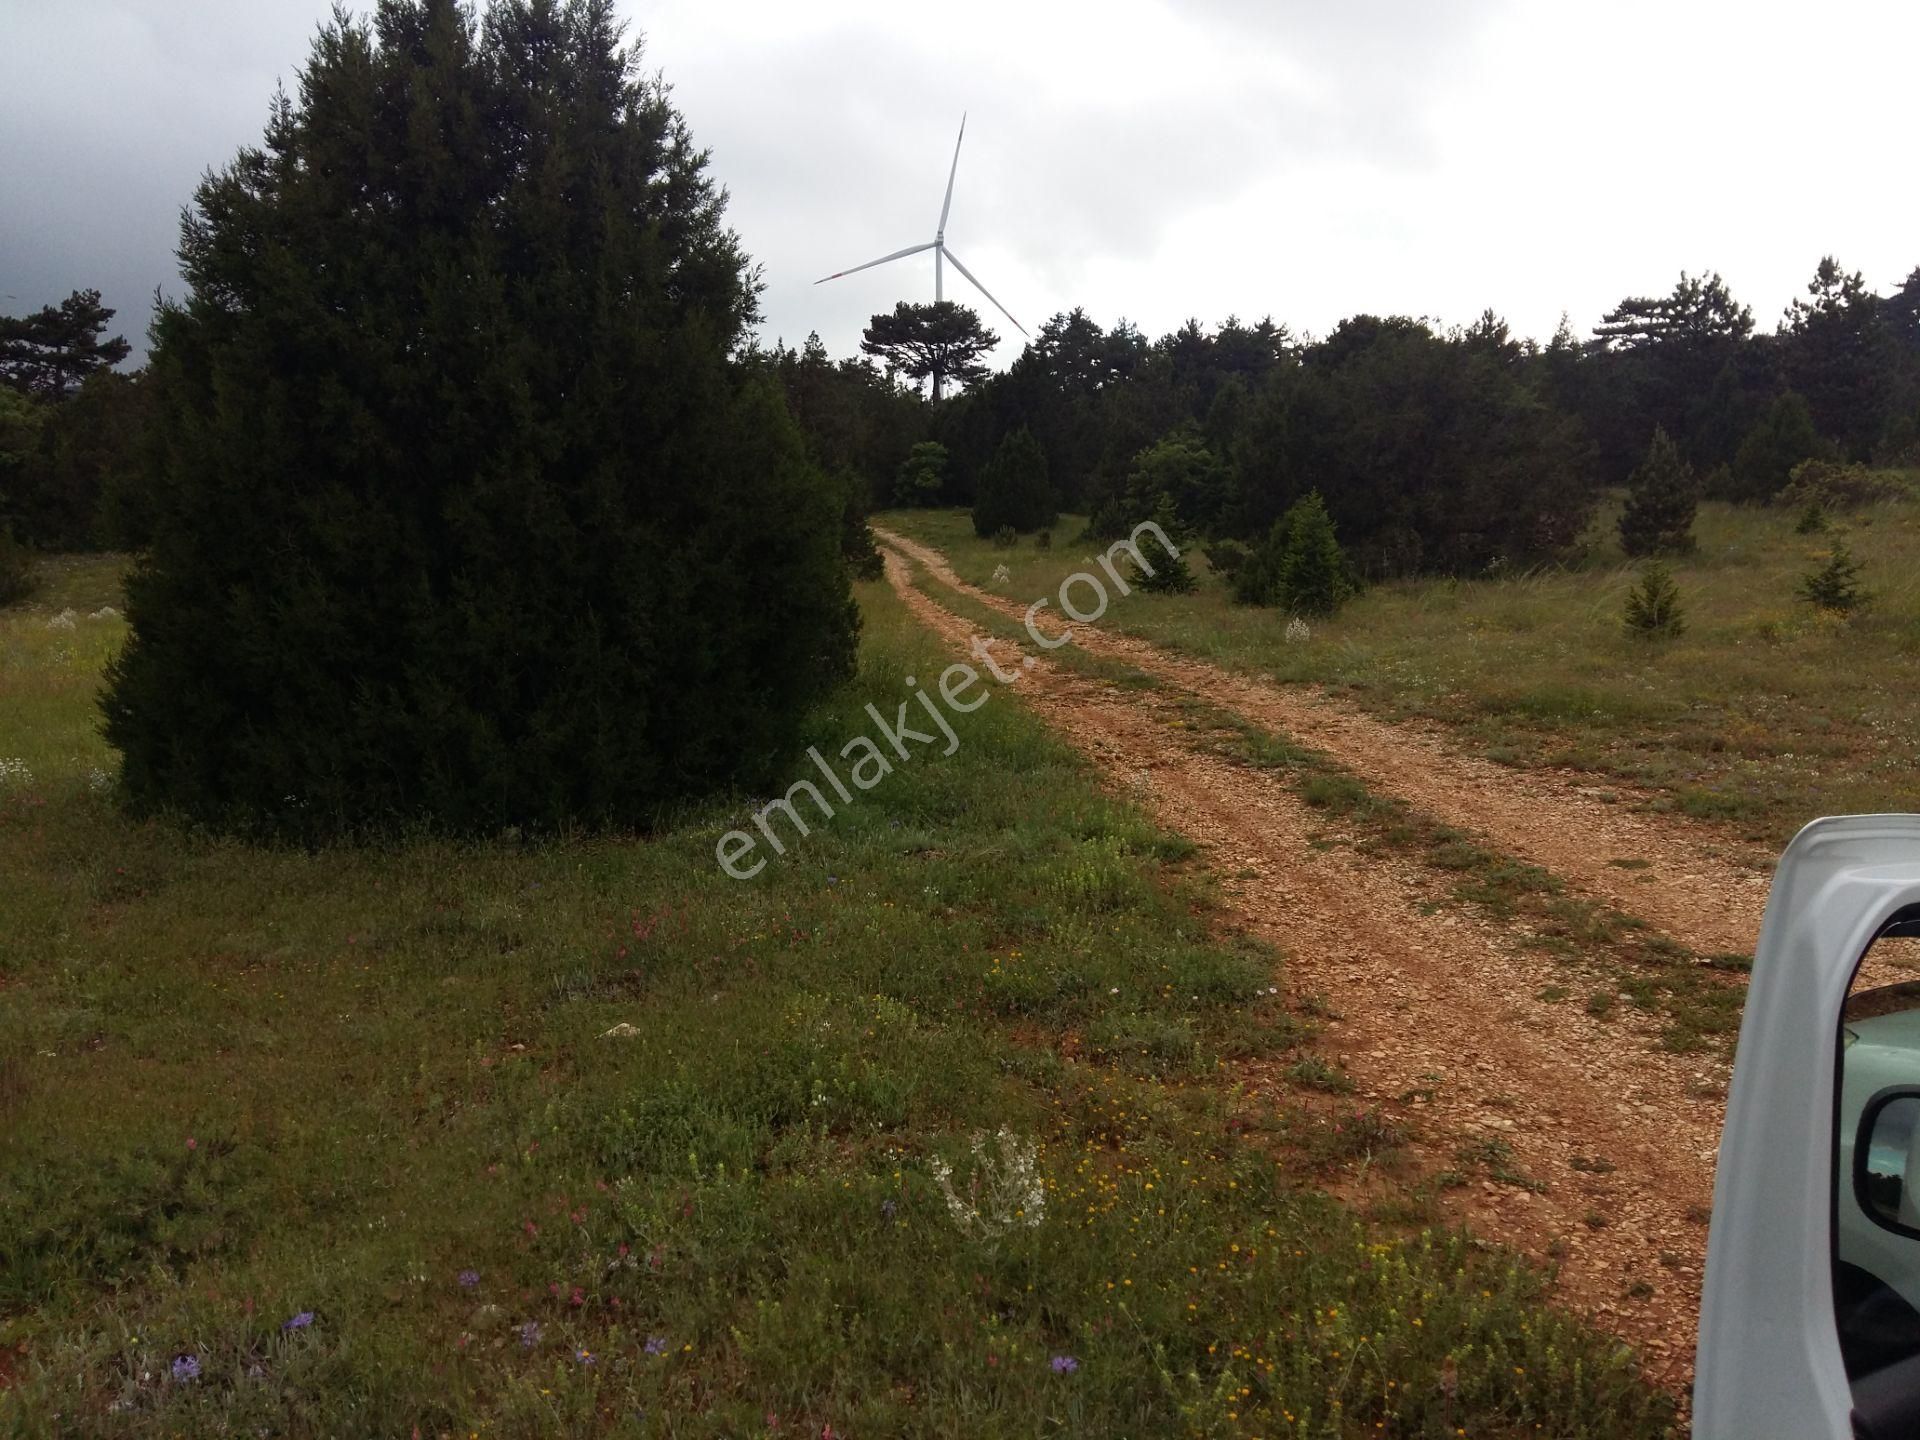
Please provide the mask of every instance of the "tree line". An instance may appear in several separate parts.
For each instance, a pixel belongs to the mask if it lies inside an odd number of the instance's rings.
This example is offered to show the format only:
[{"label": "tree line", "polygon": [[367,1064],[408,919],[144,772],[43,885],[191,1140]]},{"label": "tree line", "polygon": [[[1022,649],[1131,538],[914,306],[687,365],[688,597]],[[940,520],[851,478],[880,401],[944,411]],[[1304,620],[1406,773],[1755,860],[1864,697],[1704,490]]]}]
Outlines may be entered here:
[{"label": "tree line", "polygon": [[[915,504],[972,505],[986,485],[994,524],[1030,532],[1062,510],[1091,514],[1102,535],[1151,515],[1164,494],[1190,532],[1258,544],[1298,501],[1317,492],[1363,574],[1470,573],[1564,555],[1603,489],[1628,483],[1665,435],[1698,497],[1757,503],[1776,498],[1805,459],[1920,464],[1920,267],[1888,297],[1826,258],[1772,333],[1761,333],[1718,275],[1682,276],[1667,296],[1626,298],[1582,341],[1563,323],[1547,344],[1515,337],[1495,314],[1447,331],[1408,317],[1353,316],[1321,340],[1231,318],[1210,330],[1193,321],[1154,342],[1124,321],[1105,330],[1080,309],[1051,317],[1005,373],[989,374],[964,347],[945,361],[956,396],[933,407],[900,378],[926,379],[931,367],[910,304],[876,319],[866,356],[835,360],[815,335],[798,348],[746,346],[738,363],[774,380],[814,459],[841,492],[850,552],[865,552],[859,520],[866,509]],[[128,352],[94,290],[28,317],[0,319],[0,526],[46,550],[142,545],[150,528],[143,456],[151,408],[146,376],[114,370]],[[995,483],[1035,453],[1009,439],[1024,430],[1038,448],[1040,481]],[[951,315],[934,317],[936,340],[955,328]]]},{"label": "tree line", "polygon": [[[1623,299],[1584,340],[1564,322],[1546,344],[1517,337],[1493,312],[1451,330],[1409,317],[1352,316],[1322,338],[1296,335],[1270,320],[1187,325],[1154,341],[1124,321],[1105,329],[1080,309],[1052,316],[1006,372],[972,379],[963,393],[932,408],[895,380],[926,378],[927,357],[867,344],[878,359],[831,361],[815,336],[798,352],[779,345],[756,358],[778,375],[815,448],[865,481],[870,503],[973,505],[986,485],[997,529],[1011,438],[1023,432],[1037,445],[1045,495],[1010,512],[1048,519],[1061,509],[1092,515],[1095,533],[1110,534],[1153,514],[1164,496],[1189,531],[1258,546],[1299,502],[1317,493],[1362,574],[1475,573],[1562,557],[1582,533],[1599,494],[1636,476],[1683,474],[1692,497],[1763,503],[1779,495],[1805,459],[1920,464],[1920,267],[1886,297],[1827,257],[1772,333],[1761,333],[1718,275],[1682,276],[1668,295]],[[868,337],[884,341],[902,333],[902,306]],[[948,373],[969,380],[964,352]]]}]

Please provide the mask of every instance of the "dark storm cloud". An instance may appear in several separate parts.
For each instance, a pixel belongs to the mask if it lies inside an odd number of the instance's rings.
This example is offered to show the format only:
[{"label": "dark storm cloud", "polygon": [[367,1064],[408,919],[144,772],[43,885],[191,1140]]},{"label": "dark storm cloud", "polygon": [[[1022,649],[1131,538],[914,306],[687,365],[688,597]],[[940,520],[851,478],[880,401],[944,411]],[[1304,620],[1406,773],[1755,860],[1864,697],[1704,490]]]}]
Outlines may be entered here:
[{"label": "dark storm cloud", "polygon": [[[816,29],[756,45],[751,24],[716,30],[707,8],[633,8],[636,30],[651,29],[646,63],[664,69],[733,196],[733,219],[767,273],[769,328],[800,336],[816,315],[804,292],[821,275],[931,235],[960,111],[974,111],[949,237],[956,251],[1008,303],[1049,304],[1094,258],[1145,258],[1189,206],[1229,199],[1252,178],[1311,159],[1345,156],[1370,165],[1418,166],[1426,141],[1406,97],[1419,90],[1474,14],[1415,7],[1389,28],[1346,7],[1212,2],[1178,12],[1197,41],[1180,72],[1153,73],[1122,42],[1053,46],[1038,56],[1009,44],[1003,65],[941,63],[956,52],[953,27],[899,16],[822,15]],[[0,172],[0,286],[15,313],[95,284],[137,344],[154,288],[179,289],[173,257],[179,213],[202,174],[258,139],[276,83],[291,87],[326,8],[303,0],[115,0],[53,5],[9,1],[0,83],[0,127],[9,138],[9,163]],[[883,277],[875,295],[931,290],[924,259]],[[825,324],[843,350],[864,316],[856,313]],[[1019,273],[988,276],[982,256]]]},{"label": "dark storm cloud", "polygon": [[[858,1],[620,0],[732,196],[731,219],[767,278],[765,335],[795,342],[817,329],[837,354],[852,353],[869,314],[933,292],[929,256],[815,288],[818,277],[932,236],[960,112],[972,113],[948,233],[953,249],[1029,327],[1078,302],[1106,322],[1126,313],[1151,331],[1236,310],[1320,326],[1352,310],[1395,308],[1465,320],[1489,303],[1543,336],[1564,306],[1587,325],[1618,295],[1669,283],[1680,268],[1719,267],[1767,324],[1829,249],[1885,288],[1918,260],[1912,187],[1898,187],[1905,57],[1920,45],[1920,11],[1897,0],[1834,0],[1825,31],[1875,37],[1830,72],[1805,66],[1800,24],[1744,5],[1673,7],[1660,0],[1616,0],[1603,10],[1482,0],[1103,0],[977,0],[950,12]],[[260,137],[276,82],[292,86],[327,7],[323,0],[0,0],[0,306],[13,314],[97,285],[138,344],[156,285],[176,292],[177,217],[202,174]],[[1619,89],[1651,53],[1714,55],[1679,85]],[[1776,192],[1783,174],[1818,189],[1820,204],[1771,206],[1762,224],[1735,201]],[[1791,72],[1795,83],[1763,91],[1755,77]]]},{"label": "dark storm cloud", "polygon": [[277,80],[292,81],[323,13],[308,5],[258,4],[237,0],[90,0],[54,4],[4,0],[4,44],[0,44],[0,133],[6,136],[6,163],[0,166],[0,293],[10,314],[56,301],[77,288],[96,287],[119,313],[114,324],[140,346],[156,286],[178,291],[175,249],[180,211],[206,169],[226,163],[241,145],[259,140]]}]

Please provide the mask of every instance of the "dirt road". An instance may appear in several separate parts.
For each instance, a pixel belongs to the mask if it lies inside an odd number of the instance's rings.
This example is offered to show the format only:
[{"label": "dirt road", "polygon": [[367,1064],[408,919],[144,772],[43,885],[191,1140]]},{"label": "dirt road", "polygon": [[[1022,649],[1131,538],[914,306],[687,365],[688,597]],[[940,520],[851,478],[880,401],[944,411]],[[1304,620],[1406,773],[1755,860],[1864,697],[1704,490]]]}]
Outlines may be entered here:
[{"label": "dirt road", "polygon": [[[1144,641],[1083,624],[1075,628],[1074,643],[1092,654],[1110,656],[1329,755],[1379,790],[1393,794],[1436,819],[1481,836],[1499,851],[1545,868],[1576,888],[1649,922],[1701,954],[1752,953],[1770,879],[1767,858],[1729,840],[1724,832],[1679,817],[1638,812],[1620,785],[1588,775],[1520,771],[1454,750],[1436,735],[1385,723],[1308,689],[1287,688],[1167,651]],[[876,526],[875,535],[943,584],[1013,619],[1023,618],[1026,606],[961,581],[938,551]]]},{"label": "dirt road", "polygon": [[[1658,1051],[1632,1021],[1602,1022],[1569,1003],[1540,998],[1543,984],[1566,975],[1504,928],[1437,901],[1444,885],[1418,865],[1310,843],[1322,820],[1273,775],[1224,760],[1182,725],[1174,695],[1124,690],[1050,663],[1030,648],[1016,693],[1167,827],[1205,846],[1238,920],[1286,953],[1289,989],[1322,997],[1331,1015],[1322,1041],[1350,1070],[1366,1103],[1415,1130],[1420,1152],[1473,1169],[1471,1185],[1442,1192],[1453,1215],[1485,1236],[1561,1262],[1561,1299],[1642,1348],[1650,1375],[1679,1390],[1689,1384],[1725,1064]],[[1450,754],[1435,741],[1127,640],[1080,629],[1090,651],[1110,654],[1340,758],[1368,781],[1566,875],[1691,941],[1729,949],[1750,941],[1765,889],[1687,830],[1591,801],[1571,789]],[[979,631],[913,585],[911,560],[959,587],[936,553],[883,531],[888,581],[917,617],[962,650]],[[1627,884],[1604,863],[1615,856],[1655,859],[1655,884]],[[1286,1083],[1256,1067],[1244,1077],[1253,1097]],[[1002,613],[1020,613],[1004,600],[961,586]],[[1513,1183],[1486,1178],[1490,1156]]]}]

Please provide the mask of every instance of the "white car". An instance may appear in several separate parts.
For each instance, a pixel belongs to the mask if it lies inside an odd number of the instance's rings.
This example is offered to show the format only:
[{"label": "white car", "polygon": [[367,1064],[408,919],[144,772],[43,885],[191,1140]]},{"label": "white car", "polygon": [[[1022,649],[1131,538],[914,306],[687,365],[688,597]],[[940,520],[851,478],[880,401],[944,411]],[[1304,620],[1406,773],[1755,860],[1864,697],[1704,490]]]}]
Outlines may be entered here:
[{"label": "white car", "polygon": [[1920,984],[1899,984],[1848,994],[1864,955],[1883,937],[1920,935],[1920,815],[1821,819],[1797,835],[1778,866],[1757,948],[1719,1156],[1697,1356],[1693,1434],[1716,1440],[1873,1440],[1920,1436]]}]

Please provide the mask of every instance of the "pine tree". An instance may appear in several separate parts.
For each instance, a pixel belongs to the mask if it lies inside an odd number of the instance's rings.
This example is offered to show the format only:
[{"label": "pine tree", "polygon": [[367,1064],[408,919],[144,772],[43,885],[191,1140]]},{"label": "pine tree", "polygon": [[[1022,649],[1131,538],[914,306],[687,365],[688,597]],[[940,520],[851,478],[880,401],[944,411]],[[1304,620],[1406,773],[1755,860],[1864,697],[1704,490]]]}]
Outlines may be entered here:
[{"label": "pine tree", "polygon": [[986,539],[1004,526],[1023,533],[1050,527],[1057,517],[1057,509],[1049,483],[1045,455],[1029,430],[1023,426],[1006,434],[990,462],[982,469],[976,485],[973,519],[976,535]]},{"label": "pine tree", "polygon": [[1150,574],[1138,564],[1130,566],[1130,584],[1143,591],[1162,594],[1188,594],[1198,587],[1187,558],[1191,535],[1181,520],[1171,498],[1162,493],[1150,519],[1166,534],[1176,553],[1169,554],[1154,543],[1150,556],[1144,546],[1141,552],[1153,567]]},{"label": "pine tree", "polygon": [[1667,566],[1658,560],[1647,562],[1635,587],[1629,591],[1625,604],[1623,622],[1625,629],[1631,634],[1649,638],[1674,638],[1685,631],[1684,610],[1679,599],[1678,589]]},{"label": "pine tree", "polygon": [[1864,605],[1869,597],[1859,584],[1860,567],[1844,542],[1836,541],[1825,564],[1803,576],[1798,589],[1799,595],[1820,609],[1840,614],[1848,614]]},{"label": "pine tree", "polygon": [[1295,502],[1271,528],[1262,542],[1232,566],[1231,583],[1236,602],[1281,607],[1295,614],[1331,616],[1360,589],[1351,563],[1338,541],[1336,529],[1317,489]]},{"label": "pine tree", "polygon": [[1889,418],[1897,377],[1897,341],[1880,316],[1881,301],[1865,284],[1860,272],[1847,273],[1831,256],[1823,257],[1807,288],[1808,300],[1795,299],[1784,318],[1781,336],[1782,359],[1795,389],[1806,396],[1818,432],[1842,442],[1846,458],[1865,460]]},{"label": "pine tree", "polygon": [[1327,616],[1335,613],[1358,589],[1349,563],[1337,540],[1334,524],[1317,489],[1296,502],[1285,517],[1284,548],[1280,554],[1276,576],[1280,602],[1295,614]]},{"label": "pine tree", "polygon": [[1280,577],[1282,561],[1287,551],[1291,511],[1273,523],[1264,539],[1242,558],[1230,559],[1228,570],[1233,597],[1237,603],[1261,606],[1278,606],[1282,600]]},{"label": "pine tree", "polygon": [[74,291],[65,301],[25,317],[0,317],[0,382],[22,394],[53,401],[63,400],[75,392],[89,376],[110,369],[126,358],[131,348],[123,337],[102,338],[116,312],[102,304],[99,290]]},{"label": "pine tree", "polygon": [[126,588],[132,632],[102,703],[130,802],[236,829],[315,837],[418,824],[455,832],[645,824],[685,797],[778,780],[811,703],[851,668],[856,620],[841,552],[842,497],[812,463],[771,374],[730,359],[756,309],[756,284],[685,124],[621,39],[612,0],[497,0],[478,22],[458,0],[384,0],[364,23],[339,12],[320,32],[296,93],[276,101],[263,142],[203,181],[181,230],[186,299],[160,307],[150,368],[156,415],[152,545]]},{"label": "pine tree", "polygon": [[1617,524],[1623,552],[1633,557],[1661,554],[1688,554],[1696,547],[1691,529],[1697,505],[1697,492],[1693,474],[1663,428],[1656,428],[1647,456],[1629,479],[1627,503]]},{"label": "pine tree", "polygon": [[998,344],[998,335],[986,329],[976,312],[955,302],[942,300],[929,304],[898,303],[894,312],[874,315],[863,335],[861,351],[884,360],[890,372],[901,372],[917,383],[931,378],[931,399],[942,399],[943,389],[955,391],[978,384],[988,373],[982,358]]}]

